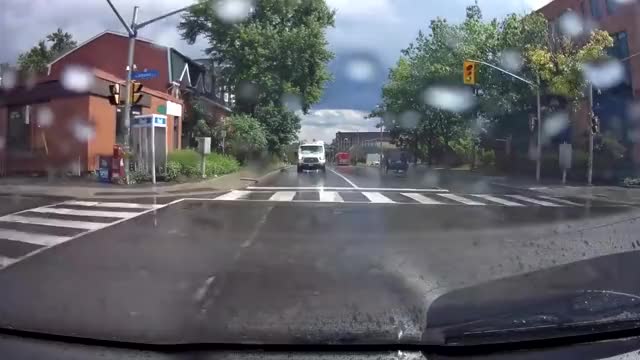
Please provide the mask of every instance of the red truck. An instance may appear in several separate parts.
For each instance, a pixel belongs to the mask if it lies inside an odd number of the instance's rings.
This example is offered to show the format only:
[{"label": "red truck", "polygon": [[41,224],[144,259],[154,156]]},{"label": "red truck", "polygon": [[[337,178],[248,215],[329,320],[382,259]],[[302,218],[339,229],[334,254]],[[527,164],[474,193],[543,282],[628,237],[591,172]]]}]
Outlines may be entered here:
[{"label": "red truck", "polygon": [[350,165],[350,154],[347,152],[339,152],[341,153],[337,153],[335,157],[336,161],[336,165],[340,166],[341,165]]}]

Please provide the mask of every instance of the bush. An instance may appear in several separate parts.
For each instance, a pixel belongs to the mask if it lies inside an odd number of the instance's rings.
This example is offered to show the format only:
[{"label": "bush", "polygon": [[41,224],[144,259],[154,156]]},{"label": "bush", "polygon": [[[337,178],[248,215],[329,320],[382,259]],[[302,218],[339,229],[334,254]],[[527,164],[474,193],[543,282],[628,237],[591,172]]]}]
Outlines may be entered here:
[{"label": "bush", "polygon": [[[167,180],[172,181],[181,176],[189,178],[201,176],[201,155],[197,152],[193,150],[179,150],[169,154],[169,160],[167,164]],[[237,160],[231,156],[212,153],[205,156],[205,171],[207,177],[226,174],[234,172],[239,169],[239,164]]]}]

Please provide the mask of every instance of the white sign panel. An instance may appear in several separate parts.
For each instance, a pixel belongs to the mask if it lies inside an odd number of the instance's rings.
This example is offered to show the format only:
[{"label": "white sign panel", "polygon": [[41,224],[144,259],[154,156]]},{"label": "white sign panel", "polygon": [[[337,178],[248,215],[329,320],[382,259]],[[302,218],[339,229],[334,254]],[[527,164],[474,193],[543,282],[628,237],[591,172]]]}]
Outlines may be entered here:
[{"label": "white sign panel", "polygon": [[167,115],[176,116],[182,116],[182,105],[169,101],[167,101],[166,106],[166,113]]}]

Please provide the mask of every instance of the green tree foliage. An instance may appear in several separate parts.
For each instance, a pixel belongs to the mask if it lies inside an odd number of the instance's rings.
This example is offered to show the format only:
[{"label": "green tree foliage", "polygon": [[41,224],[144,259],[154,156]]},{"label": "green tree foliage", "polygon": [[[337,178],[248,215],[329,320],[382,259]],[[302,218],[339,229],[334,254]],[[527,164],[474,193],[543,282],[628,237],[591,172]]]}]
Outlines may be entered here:
[{"label": "green tree foliage", "polygon": [[73,38],[71,34],[62,30],[60,27],[54,32],[48,35],[47,35],[45,39],[39,41],[37,45],[33,47],[28,51],[19,55],[18,60],[18,65],[21,71],[36,73],[41,73],[45,71],[49,63],[66,52],[76,47],[77,43]]},{"label": "green tree foliage", "polygon": [[[334,12],[328,8],[324,0],[258,0],[246,21],[230,23],[216,15],[216,1],[202,0],[184,16],[179,26],[183,38],[192,44],[199,37],[205,37],[210,42],[206,52],[219,64],[225,64],[225,79],[236,92],[236,111],[252,115],[263,124],[268,135],[270,151],[278,151],[296,136],[299,126],[299,118],[282,110],[282,98],[287,94],[299,97],[302,110],[306,113],[311,105],[319,101],[326,82],[330,77],[326,65],[333,55],[327,48],[325,33],[326,28],[334,25]],[[275,117],[276,112],[284,116],[283,121]],[[274,125],[273,120],[279,120]]]},{"label": "green tree foliage", "polygon": [[225,126],[227,133],[226,147],[238,160],[244,163],[251,158],[257,156],[267,148],[267,135],[262,125],[254,118],[245,114],[235,114],[226,119]]}]

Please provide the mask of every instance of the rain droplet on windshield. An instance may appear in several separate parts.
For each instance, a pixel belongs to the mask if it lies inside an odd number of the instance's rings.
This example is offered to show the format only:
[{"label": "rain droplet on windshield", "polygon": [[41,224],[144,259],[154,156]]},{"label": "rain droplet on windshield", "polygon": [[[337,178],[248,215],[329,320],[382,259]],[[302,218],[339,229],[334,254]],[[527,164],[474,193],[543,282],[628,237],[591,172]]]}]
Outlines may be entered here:
[{"label": "rain droplet on windshield", "polygon": [[356,82],[365,82],[372,81],[374,77],[376,72],[376,68],[375,64],[371,61],[367,59],[363,58],[354,58],[349,61],[346,65],[346,73],[349,79]]},{"label": "rain droplet on windshield", "polygon": [[409,110],[411,111],[406,111],[401,114],[400,113],[399,121],[399,125],[404,128],[411,129],[417,127],[420,117],[421,117],[419,113],[415,111]]},{"label": "rain droplet on windshield", "polygon": [[556,136],[563,132],[569,125],[569,117],[568,113],[564,112],[558,112],[553,114],[544,121],[542,129],[543,131],[544,137],[548,139]]},{"label": "rain droplet on windshield", "polygon": [[85,142],[90,140],[95,137],[95,128],[90,124],[79,120],[74,122],[72,126],[73,135],[78,141]]},{"label": "rain droplet on windshield", "polygon": [[51,109],[47,106],[39,106],[36,113],[36,118],[37,124],[39,127],[46,128],[50,127],[53,123],[54,119],[54,114]]},{"label": "rain droplet on windshield", "polygon": [[85,92],[89,91],[94,82],[94,76],[90,69],[82,66],[71,65],[66,67],[63,71],[61,78],[61,82],[63,87],[69,91],[78,92]]},{"label": "rain droplet on windshield", "polygon": [[463,112],[473,107],[476,101],[472,91],[470,88],[462,87],[433,86],[426,89],[424,93],[424,99],[425,103],[437,108],[454,112]]},{"label": "rain droplet on windshield", "polygon": [[559,19],[559,26],[561,33],[565,36],[572,38],[577,37],[581,35],[586,32],[586,25],[584,21],[581,16],[576,13],[572,11],[566,11]]},{"label": "rain droplet on windshield", "polygon": [[500,64],[506,69],[512,72],[519,72],[523,66],[524,62],[523,58],[519,51],[512,49],[508,49],[501,52],[500,57]]},{"label": "rain droplet on windshield", "polygon": [[214,0],[214,7],[217,16],[221,21],[229,23],[233,23],[242,21],[246,19],[250,14],[254,6],[254,2],[250,0]]},{"label": "rain droplet on windshield", "polygon": [[1,73],[0,76],[0,88],[4,89],[5,90],[10,90],[14,88],[16,86],[17,82],[17,74],[15,70],[11,69],[7,69]]},{"label": "rain droplet on windshield", "polygon": [[602,89],[607,89],[618,85],[625,79],[625,69],[623,64],[617,59],[609,59],[602,62],[583,64],[582,69],[586,79],[596,87]]},{"label": "rain droplet on windshield", "polygon": [[288,93],[283,95],[281,100],[284,107],[290,111],[293,112],[301,111],[302,109],[302,100],[300,96],[293,94]]}]

